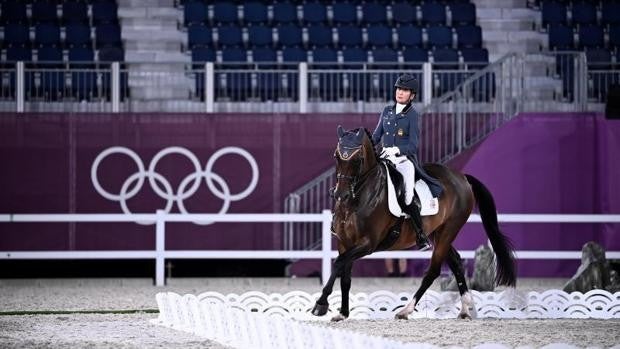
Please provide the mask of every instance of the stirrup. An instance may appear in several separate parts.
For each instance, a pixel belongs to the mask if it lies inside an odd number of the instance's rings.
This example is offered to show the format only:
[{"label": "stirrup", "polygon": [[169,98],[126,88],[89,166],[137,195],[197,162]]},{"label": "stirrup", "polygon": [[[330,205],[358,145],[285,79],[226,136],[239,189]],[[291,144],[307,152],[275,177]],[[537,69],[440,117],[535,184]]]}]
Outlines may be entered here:
[{"label": "stirrup", "polygon": [[417,235],[416,238],[416,247],[417,245],[419,251],[425,251],[432,250],[432,245],[429,240],[427,236],[422,237],[419,235]]}]

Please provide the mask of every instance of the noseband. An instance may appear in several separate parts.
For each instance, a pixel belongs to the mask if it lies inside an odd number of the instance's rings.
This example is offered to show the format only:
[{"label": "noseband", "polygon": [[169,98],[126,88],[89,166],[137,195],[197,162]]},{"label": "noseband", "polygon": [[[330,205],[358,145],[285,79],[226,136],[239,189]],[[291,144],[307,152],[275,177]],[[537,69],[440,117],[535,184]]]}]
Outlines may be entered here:
[{"label": "noseband", "polygon": [[365,161],[363,152],[362,151],[362,145],[355,147],[349,147],[339,144],[335,152],[334,156],[338,156],[341,160],[345,161],[349,161],[355,158],[356,153],[361,153],[359,156],[360,161],[359,170],[357,174],[353,175],[345,175],[339,172],[336,173],[337,180],[345,180],[349,181],[349,192],[352,199],[356,199],[356,189],[359,185],[363,184],[368,176],[372,169],[369,169],[366,173],[362,173],[364,161]]}]

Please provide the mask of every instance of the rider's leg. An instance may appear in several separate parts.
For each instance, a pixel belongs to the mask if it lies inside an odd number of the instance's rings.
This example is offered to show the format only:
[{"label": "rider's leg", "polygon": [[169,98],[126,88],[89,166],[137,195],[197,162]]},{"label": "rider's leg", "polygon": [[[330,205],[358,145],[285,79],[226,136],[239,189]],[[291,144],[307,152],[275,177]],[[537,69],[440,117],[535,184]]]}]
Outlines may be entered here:
[{"label": "rider's leg", "polygon": [[416,234],[416,245],[419,250],[423,251],[428,250],[432,248],[430,243],[426,235],[423,231],[423,225],[418,206],[414,203],[406,207],[406,212],[411,216],[410,221],[414,230]]},{"label": "rider's leg", "polygon": [[407,206],[405,212],[410,215],[413,228],[416,233],[416,244],[421,251],[432,249],[430,243],[423,231],[423,226],[419,209],[413,201],[415,180],[415,167],[411,161],[402,159],[396,166],[397,169],[403,176],[406,192],[406,202]]}]

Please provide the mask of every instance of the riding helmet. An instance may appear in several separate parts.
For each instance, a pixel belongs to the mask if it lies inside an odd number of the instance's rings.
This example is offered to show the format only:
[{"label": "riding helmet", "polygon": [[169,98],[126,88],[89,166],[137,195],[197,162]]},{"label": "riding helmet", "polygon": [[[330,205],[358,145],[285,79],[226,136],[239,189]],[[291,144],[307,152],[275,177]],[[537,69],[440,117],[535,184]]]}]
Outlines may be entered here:
[{"label": "riding helmet", "polygon": [[394,85],[395,88],[407,89],[413,91],[411,92],[417,93],[418,85],[417,79],[412,75],[407,73],[402,75],[397,79],[397,80]]}]

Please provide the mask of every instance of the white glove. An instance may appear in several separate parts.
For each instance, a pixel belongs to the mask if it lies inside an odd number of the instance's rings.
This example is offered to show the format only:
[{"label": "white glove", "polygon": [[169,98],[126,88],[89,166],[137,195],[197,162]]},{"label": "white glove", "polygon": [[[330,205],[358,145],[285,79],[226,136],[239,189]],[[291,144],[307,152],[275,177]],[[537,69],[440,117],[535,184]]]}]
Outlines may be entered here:
[{"label": "white glove", "polygon": [[387,147],[383,148],[382,152],[380,156],[383,158],[387,158],[400,156],[399,155],[400,151],[398,147],[394,146],[392,147]]}]

